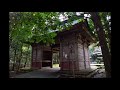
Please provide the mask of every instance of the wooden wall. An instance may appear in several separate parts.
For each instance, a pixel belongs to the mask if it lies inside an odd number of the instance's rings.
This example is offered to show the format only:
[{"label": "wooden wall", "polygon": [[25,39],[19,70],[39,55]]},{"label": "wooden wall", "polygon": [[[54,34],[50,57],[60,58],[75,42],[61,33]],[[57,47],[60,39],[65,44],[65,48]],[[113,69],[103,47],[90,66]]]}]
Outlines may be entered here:
[{"label": "wooden wall", "polygon": [[90,63],[88,51],[88,46],[87,41],[86,39],[82,37],[80,33],[71,33],[73,34],[68,33],[70,34],[66,34],[62,36],[61,35],[60,42],[60,62],[61,70],[68,70],[72,71],[73,69],[77,71],[78,70],[80,70],[90,68]]},{"label": "wooden wall", "polygon": [[77,50],[76,52],[77,48],[77,47],[75,39],[75,33],[73,33],[73,34],[61,36],[60,47],[60,62],[61,70],[72,70],[74,68],[76,70],[80,69],[78,68],[77,55]]},{"label": "wooden wall", "polygon": [[37,44],[33,44],[32,47],[32,65],[31,65],[33,69],[35,69],[40,68],[41,70],[42,64],[42,53],[43,55],[42,50],[43,47],[41,45]]}]

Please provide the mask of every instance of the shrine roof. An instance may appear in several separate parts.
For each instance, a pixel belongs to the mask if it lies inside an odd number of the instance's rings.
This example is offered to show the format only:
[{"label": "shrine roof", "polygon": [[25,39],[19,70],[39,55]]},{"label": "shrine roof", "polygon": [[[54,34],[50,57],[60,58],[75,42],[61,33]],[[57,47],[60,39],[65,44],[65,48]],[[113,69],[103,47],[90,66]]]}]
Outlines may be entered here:
[{"label": "shrine roof", "polygon": [[91,35],[89,31],[89,27],[88,27],[86,22],[81,22],[79,23],[78,23],[74,25],[68,30],[64,29],[64,30],[61,31],[63,32],[58,32],[57,37],[60,37],[65,35],[68,34],[75,33],[73,32],[81,33],[82,36],[86,37],[86,38],[89,42],[94,43],[95,41],[94,37],[92,36]]}]

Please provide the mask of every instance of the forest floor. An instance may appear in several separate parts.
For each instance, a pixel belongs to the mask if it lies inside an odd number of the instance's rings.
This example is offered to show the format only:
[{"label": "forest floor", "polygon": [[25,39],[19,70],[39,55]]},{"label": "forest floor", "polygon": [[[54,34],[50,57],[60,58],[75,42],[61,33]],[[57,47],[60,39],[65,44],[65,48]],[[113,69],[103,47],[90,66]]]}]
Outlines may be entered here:
[{"label": "forest floor", "polygon": [[[54,68],[47,67],[43,67],[42,69],[31,71],[30,70],[26,72],[23,72],[12,75],[11,76],[10,78],[73,78],[72,74],[70,75],[66,74],[62,74],[60,73],[60,69],[59,64],[58,66],[57,64],[52,67]],[[105,78],[105,72],[104,68],[99,68],[101,67],[91,65],[91,71],[89,70],[83,71],[87,74],[79,74],[75,75],[75,78]]]}]

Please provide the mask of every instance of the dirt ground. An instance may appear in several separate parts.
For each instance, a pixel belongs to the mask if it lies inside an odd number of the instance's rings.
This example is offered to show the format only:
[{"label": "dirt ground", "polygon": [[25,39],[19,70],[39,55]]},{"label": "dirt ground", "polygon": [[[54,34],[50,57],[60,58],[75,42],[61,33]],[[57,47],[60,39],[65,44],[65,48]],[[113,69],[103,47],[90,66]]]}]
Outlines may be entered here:
[{"label": "dirt ground", "polygon": [[[55,67],[52,68],[48,67],[43,67],[42,69],[36,70],[30,72],[22,73],[15,74],[15,72],[12,72],[13,74],[11,78],[70,78],[73,76],[68,77],[70,76],[59,76],[61,75],[60,71],[60,67],[55,66]],[[101,68],[98,69],[98,66],[91,66],[91,70],[94,72],[92,72],[85,77],[84,76],[83,74],[84,79],[85,78],[106,78],[105,73],[105,72],[104,68],[99,69]],[[76,78],[82,78],[82,77],[78,75]]]}]

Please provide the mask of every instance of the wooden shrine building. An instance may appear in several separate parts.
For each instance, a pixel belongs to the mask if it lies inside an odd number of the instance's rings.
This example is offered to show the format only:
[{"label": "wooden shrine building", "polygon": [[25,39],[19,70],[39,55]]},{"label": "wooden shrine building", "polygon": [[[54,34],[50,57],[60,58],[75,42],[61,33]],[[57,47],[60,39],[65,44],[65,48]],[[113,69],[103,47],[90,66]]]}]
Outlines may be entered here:
[{"label": "wooden shrine building", "polygon": [[60,70],[62,71],[66,70],[71,71],[73,68],[78,71],[84,69],[90,68],[90,63],[88,47],[91,44],[89,43],[93,43],[94,41],[92,37],[88,31],[88,27],[86,22],[81,22],[81,23],[74,24],[70,30],[63,30],[63,31],[58,33],[56,39],[56,43],[54,45],[50,46],[46,46],[39,43],[40,44],[32,44],[32,68],[41,69],[43,67],[50,66],[52,69],[52,54],[55,52],[59,52],[60,58],[59,57],[60,63]]}]

